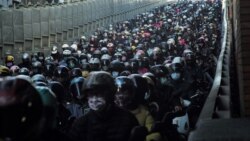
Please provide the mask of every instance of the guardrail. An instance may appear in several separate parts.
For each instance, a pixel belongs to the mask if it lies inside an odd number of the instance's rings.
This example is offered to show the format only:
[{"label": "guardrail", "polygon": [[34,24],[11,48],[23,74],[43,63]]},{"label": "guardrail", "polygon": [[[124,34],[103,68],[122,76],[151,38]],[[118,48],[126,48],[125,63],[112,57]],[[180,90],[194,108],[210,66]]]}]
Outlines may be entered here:
[{"label": "guardrail", "polygon": [[221,50],[217,63],[217,66],[213,84],[212,87],[201,112],[197,123],[198,128],[201,123],[202,122],[208,120],[216,119],[231,118],[231,114],[230,105],[231,101],[230,96],[230,77],[229,73],[230,61],[230,57],[231,31],[229,24],[230,25],[228,18],[228,8],[227,1],[225,0],[223,2],[223,23],[222,36],[223,34]]}]

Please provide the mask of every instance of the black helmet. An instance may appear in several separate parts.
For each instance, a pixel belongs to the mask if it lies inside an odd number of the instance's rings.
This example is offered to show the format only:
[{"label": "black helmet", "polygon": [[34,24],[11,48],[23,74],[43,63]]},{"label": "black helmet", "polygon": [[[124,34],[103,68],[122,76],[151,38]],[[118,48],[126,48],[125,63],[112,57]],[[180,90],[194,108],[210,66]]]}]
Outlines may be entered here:
[{"label": "black helmet", "polygon": [[[136,89],[135,84],[131,79],[126,76],[120,76],[116,78],[115,79],[115,83],[117,87],[117,91],[115,97],[115,103],[119,106],[124,107],[122,108],[134,109],[137,105],[138,103],[136,102],[135,91]],[[136,105],[136,106],[132,106],[135,105]]]},{"label": "black helmet", "polygon": [[150,72],[152,72],[154,75],[156,79],[156,85],[159,87],[166,86],[168,81],[169,76],[167,75],[169,75],[169,71],[168,70],[165,66],[161,65],[154,65],[156,66],[152,66]]},{"label": "black helmet", "polygon": [[64,87],[60,82],[56,81],[51,81],[50,83],[49,81],[49,86],[50,88],[56,96],[57,101],[60,103],[63,103],[61,102],[65,99],[66,93],[65,95]]},{"label": "black helmet", "polygon": [[77,77],[81,77],[82,75],[82,70],[79,68],[73,68],[71,71],[71,77],[73,78]]},{"label": "black helmet", "polygon": [[82,53],[83,54],[80,54],[79,58],[79,62],[80,64],[84,64],[84,63],[88,62],[88,56],[86,54]]},{"label": "black helmet", "polygon": [[31,80],[35,85],[40,86],[46,86],[47,85],[47,81],[45,77],[46,76],[44,76],[41,74],[37,74],[33,76],[32,76]]},{"label": "black helmet", "polygon": [[81,100],[84,96],[82,92],[81,94],[81,90],[85,79],[82,77],[75,77],[75,78],[71,80],[70,87],[70,91],[71,95],[73,98]]},{"label": "black helmet", "polygon": [[41,74],[43,71],[43,67],[41,62],[40,61],[36,61],[32,63],[32,72],[33,76],[35,74]]},{"label": "black helmet", "polygon": [[170,64],[170,69],[171,73],[174,72],[183,72],[184,66],[183,61],[181,57],[175,57],[173,60],[171,66]]},{"label": "black helmet", "polygon": [[43,62],[44,64],[45,56],[43,52],[39,52],[37,53],[38,57],[38,62],[39,60],[42,64]]},{"label": "black helmet", "polygon": [[117,92],[124,91],[130,91],[134,93],[135,91],[135,85],[134,83],[129,77],[125,76],[119,76],[115,78],[115,84],[117,88]]},{"label": "black helmet", "polygon": [[20,67],[20,71],[19,69],[18,75],[25,75],[29,76],[30,74],[30,72],[28,68],[22,67],[21,69]]},{"label": "black helmet", "polygon": [[131,67],[131,71],[134,73],[137,73],[138,72],[139,64],[138,60],[134,58],[129,61]]},{"label": "black helmet", "polygon": [[30,57],[28,53],[24,53],[22,56],[22,62],[25,63],[29,63],[30,61]]},{"label": "black helmet", "polygon": [[55,71],[56,65],[55,64],[51,62],[47,62],[46,64],[45,62],[44,74],[45,76],[52,77],[53,75],[54,69]]},{"label": "black helmet", "polygon": [[124,67],[124,63],[123,63],[118,60],[114,60],[110,63],[110,67],[111,71],[116,71],[120,73],[122,70],[123,72]]},{"label": "black helmet", "polygon": [[1,122],[0,131],[0,138],[4,139],[13,140],[38,140],[41,132],[41,125],[42,125],[41,121],[43,114],[43,106],[41,98],[35,88],[26,80],[19,78],[11,77],[7,77],[9,78],[0,81],[0,97],[1,101],[0,106],[0,124]]},{"label": "black helmet", "polygon": [[96,58],[92,58],[89,60],[89,64],[91,71],[99,71],[101,68],[101,64],[100,59]]},{"label": "black helmet", "polygon": [[107,101],[112,102],[114,101],[114,96],[116,92],[117,88],[116,88],[114,80],[111,75],[107,72],[103,71],[93,71],[95,72],[91,72],[85,81],[82,89],[82,93],[86,93],[88,96],[88,92],[98,90],[96,91],[101,91],[101,94],[103,94]]},{"label": "black helmet", "polygon": [[120,75],[121,76],[128,76],[132,73],[128,70],[125,70],[121,72]]},{"label": "black helmet", "polygon": [[118,76],[119,76],[119,74],[123,71],[125,67],[124,63],[120,62],[122,61],[117,60],[113,60],[110,64],[110,69],[111,73],[114,78]]},{"label": "black helmet", "polygon": [[74,57],[68,57],[66,60],[67,67],[70,69],[71,69],[75,68],[79,66],[78,60]]},{"label": "black helmet", "polygon": [[94,51],[92,56],[93,58],[97,58],[100,59],[102,54],[100,50],[98,49]]},{"label": "black helmet", "polygon": [[31,56],[31,62],[39,61],[38,56],[38,54],[37,53],[33,53]]},{"label": "black helmet", "polygon": [[57,118],[58,113],[58,108],[55,94],[46,86],[36,86],[35,88],[39,93],[42,99],[42,102],[44,107],[43,114],[44,112],[45,123],[43,124],[44,128],[43,127],[44,132],[47,132],[48,130],[52,130],[56,128]]},{"label": "black helmet", "polygon": [[59,79],[61,83],[62,83],[68,80],[69,78],[69,69],[67,67],[63,66],[58,66],[55,70],[53,76],[57,79]]},{"label": "black helmet", "polygon": [[159,78],[160,77],[164,77],[168,75],[168,71],[166,67],[162,65],[155,65],[150,68],[150,72],[154,74],[155,77]]},{"label": "black helmet", "polygon": [[147,82],[141,75],[137,74],[132,74],[128,76],[131,80],[132,79],[135,84],[136,88],[136,96],[135,96],[139,104],[144,104],[145,102],[145,96],[147,91],[148,93],[148,87]]}]

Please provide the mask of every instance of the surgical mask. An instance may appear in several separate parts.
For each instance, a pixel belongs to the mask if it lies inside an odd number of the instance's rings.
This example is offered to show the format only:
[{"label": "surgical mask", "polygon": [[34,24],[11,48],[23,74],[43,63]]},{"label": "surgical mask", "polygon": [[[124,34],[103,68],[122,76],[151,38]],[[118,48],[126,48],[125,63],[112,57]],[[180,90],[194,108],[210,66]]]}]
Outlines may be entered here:
[{"label": "surgical mask", "polygon": [[119,73],[120,72],[114,71],[112,73],[113,78],[114,78],[118,77]]},{"label": "surgical mask", "polygon": [[171,78],[174,80],[179,80],[181,76],[181,74],[177,72],[175,72],[171,74]]},{"label": "surgical mask", "polygon": [[108,71],[109,67],[108,69],[108,66],[102,66],[102,70],[104,71]]},{"label": "surgical mask", "polygon": [[166,85],[167,81],[167,78],[166,77],[162,77],[160,78],[160,82],[162,85]]},{"label": "surgical mask", "polygon": [[106,101],[103,97],[97,96],[90,96],[88,99],[88,104],[90,108],[91,109],[95,111],[99,111],[103,109],[106,105]]}]

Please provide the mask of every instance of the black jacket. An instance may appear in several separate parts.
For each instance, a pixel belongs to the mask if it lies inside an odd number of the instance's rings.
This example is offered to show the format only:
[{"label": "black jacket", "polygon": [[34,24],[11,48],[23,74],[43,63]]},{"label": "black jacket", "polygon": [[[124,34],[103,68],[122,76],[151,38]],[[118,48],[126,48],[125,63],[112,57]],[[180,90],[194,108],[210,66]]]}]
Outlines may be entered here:
[{"label": "black jacket", "polygon": [[132,128],[138,125],[138,122],[134,115],[129,112],[117,107],[112,105],[106,110],[102,113],[98,113],[93,111],[91,111],[86,115],[78,119],[73,125],[71,130],[69,134],[72,139],[76,141],[128,141]]}]

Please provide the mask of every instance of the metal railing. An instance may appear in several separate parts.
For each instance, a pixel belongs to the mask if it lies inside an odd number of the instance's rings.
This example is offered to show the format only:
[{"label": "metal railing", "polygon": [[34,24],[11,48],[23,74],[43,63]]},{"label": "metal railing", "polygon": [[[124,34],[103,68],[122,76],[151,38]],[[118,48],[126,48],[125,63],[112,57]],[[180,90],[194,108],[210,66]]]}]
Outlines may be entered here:
[{"label": "metal railing", "polygon": [[217,63],[217,66],[213,84],[209,94],[204,105],[199,117],[198,121],[196,125],[199,126],[202,121],[207,120],[222,118],[229,118],[231,117],[230,104],[230,77],[229,73],[230,61],[230,49],[231,37],[229,25],[230,25],[228,18],[228,11],[227,6],[228,8],[227,1],[225,0],[223,2],[223,11],[222,36],[223,34],[221,50]]}]

